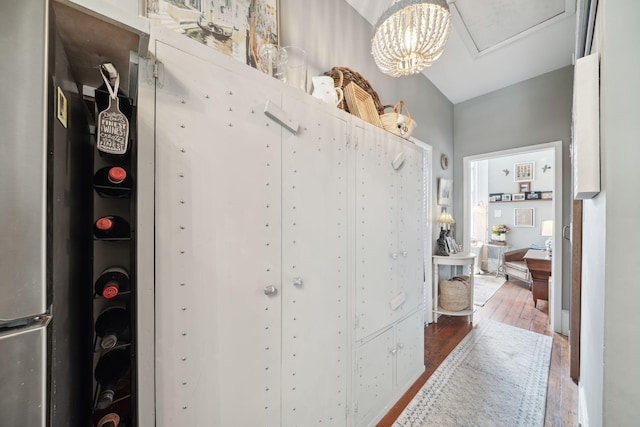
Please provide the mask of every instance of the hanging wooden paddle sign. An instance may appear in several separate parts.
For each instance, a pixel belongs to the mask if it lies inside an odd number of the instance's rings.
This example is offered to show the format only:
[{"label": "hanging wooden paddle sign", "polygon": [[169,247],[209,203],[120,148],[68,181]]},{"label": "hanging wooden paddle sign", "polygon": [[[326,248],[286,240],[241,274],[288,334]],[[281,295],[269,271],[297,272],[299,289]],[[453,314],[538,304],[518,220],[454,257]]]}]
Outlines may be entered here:
[{"label": "hanging wooden paddle sign", "polygon": [[129,122],[125,115],[120,111],[119,100],[117,95],[119,84],[119,74],[116,78],[114,88],[112,88],[110,83],[101,70],[101,74],[105,82],[110,95],[109,100],[109,106],[98,115],[96,128],[97,136],[96,148],[100,151],[111,154],[122,155],[126,153],[128,147],[129,127]]}]

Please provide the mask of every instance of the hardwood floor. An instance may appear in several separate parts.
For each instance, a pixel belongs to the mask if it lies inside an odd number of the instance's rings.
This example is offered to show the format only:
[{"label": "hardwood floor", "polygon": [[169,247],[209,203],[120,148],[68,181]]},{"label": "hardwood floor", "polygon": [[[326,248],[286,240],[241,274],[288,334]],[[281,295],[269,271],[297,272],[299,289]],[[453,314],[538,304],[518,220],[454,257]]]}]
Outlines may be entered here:
[{"label": "hardwood floor", "polygon": [[[517,280],[506,282],[486,304],[475,312],[473,324],[476,325],[484,319],[489,319],[554,337],[553,342],[546,404],[545,426],[578,426],[578,386],[570,379],[569,346],[567,337],[551,332],[548,320],[548,301],[538,301],[538,307],[534,308],[531,293],[526,284]],[[446,357],[466,335],[472,329],[467,317],[440,316],[437,324],[432,323],[425,328],[425,372],[378,424],[378,427],[391,426],[397,417],[425,383],[429,377]]]}]

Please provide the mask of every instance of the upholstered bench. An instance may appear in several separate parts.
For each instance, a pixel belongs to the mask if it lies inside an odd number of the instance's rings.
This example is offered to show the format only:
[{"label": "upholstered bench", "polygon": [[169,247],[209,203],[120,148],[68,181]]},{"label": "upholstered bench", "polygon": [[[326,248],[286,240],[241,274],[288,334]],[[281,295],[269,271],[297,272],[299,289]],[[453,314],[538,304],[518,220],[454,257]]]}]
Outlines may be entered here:
[{"label": "upholstered bench", "polygon": [[526,263],[523,258],[529,248],[522,248],[524,249],[519,249],[508,251],[503,254],[503,265],[505,277],[508,281],[510,277],[512,278],[516,278],[525,282],[531,286],[532,281],[531,276]]}]

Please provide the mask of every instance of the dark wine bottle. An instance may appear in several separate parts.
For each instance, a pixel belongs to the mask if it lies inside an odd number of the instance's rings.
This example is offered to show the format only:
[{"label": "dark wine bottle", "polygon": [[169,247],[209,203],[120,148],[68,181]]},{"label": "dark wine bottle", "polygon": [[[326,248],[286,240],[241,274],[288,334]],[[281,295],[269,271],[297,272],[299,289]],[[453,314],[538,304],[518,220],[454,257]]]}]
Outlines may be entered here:
[{"label": "dark wine bottle", "polygon": [[118,394],[115,397],[114,403],[103,409],[97,409],[93,412],[92,419],[92,425],[96,427],[130,427],[134,424],[131,423],[131,398],[130,391],[124,388],[118,390]]},{"label": "dark wine bottle", "polygon": [[97,336],[101,338],[100,342],[100,346],[103,350],[110,349],[129,337],[130,329],[130,316],[129,312],[125,307],[117,306],[110,306],[101,313],[96,320],[95,325],[95,329]]},{"label": "dark wine bottle", "polygon": [[119,426],[120,422],[120,416],[116,413],[109,413],[105,415],[97,422],[96,427],[115,427]]},{"label": "dark wine bottle", "polygon": [[130,289],[129,278],[128,272],[124,267],[118,266],[113,266],[104,270],[95,282],[95,294],[110,299],[122,292]]},{"label": "dark wine bottle", "polygon": [[95,369],[95,378],[100,386],[100,393],[98,397],[97,406],[98,409],[104,409],[113,403],[116,390],[119,381],[129,372],[130,368],[131,358],[129,348],[123,348],[115,349],[104,354],[99,360]]},{"label": "dark wine bottle", "polygon": [[132,185],[132,178],[127,172],[125,168],[118,166],[112,166],[99,169],[94,176],[94,187],[99,196],[107,198],[125,198],[130,196]]},{"label": "dark wine bottle", "polygon": [[130,237],[130,227],[128,222],[122,217],[112,215],[108,215],[99,218],[94,224],[94,234],[97,239],[124,239]]}]

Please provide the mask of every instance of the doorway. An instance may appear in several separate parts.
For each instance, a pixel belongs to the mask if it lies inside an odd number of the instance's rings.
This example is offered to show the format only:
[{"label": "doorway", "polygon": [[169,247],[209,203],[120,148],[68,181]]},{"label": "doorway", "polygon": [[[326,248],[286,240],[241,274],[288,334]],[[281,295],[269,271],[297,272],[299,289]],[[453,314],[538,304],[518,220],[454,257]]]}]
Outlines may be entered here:
[{"label": "doorway", "polygon": [[[544,249],[548,239],[552,249],[552,279],[549,286],[549,318],[552,330],[562,333],[562,141],[541,144],[463,157],[463,170],[464,230],[464,246],[472,249],[481,247],[499,237],[492,231],[507,228],[506,238],[503,233],[500,238],[506,240],[507,250],[530,247]],[[544,221],[552,221],[552,236],[546,236],[549,232],[541,230]],[[478,268],[498,269],[493,259],[488,265],[478,262]]]}]

